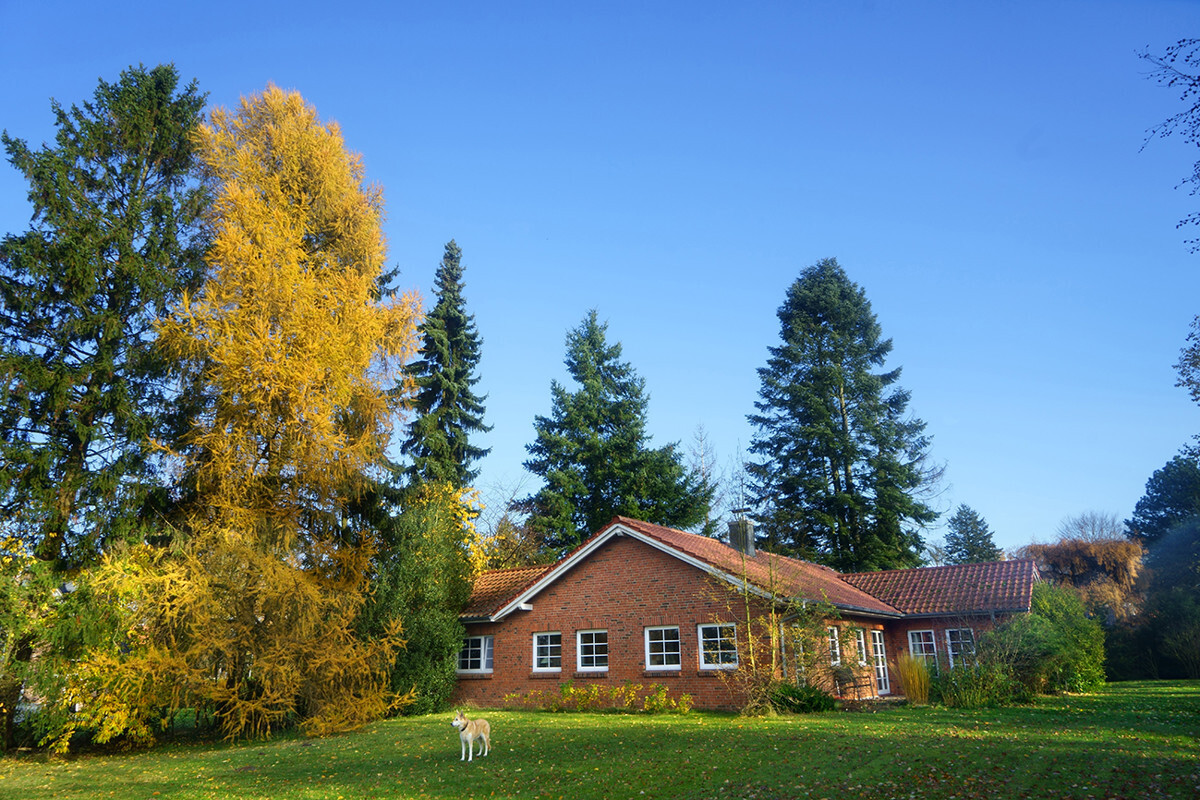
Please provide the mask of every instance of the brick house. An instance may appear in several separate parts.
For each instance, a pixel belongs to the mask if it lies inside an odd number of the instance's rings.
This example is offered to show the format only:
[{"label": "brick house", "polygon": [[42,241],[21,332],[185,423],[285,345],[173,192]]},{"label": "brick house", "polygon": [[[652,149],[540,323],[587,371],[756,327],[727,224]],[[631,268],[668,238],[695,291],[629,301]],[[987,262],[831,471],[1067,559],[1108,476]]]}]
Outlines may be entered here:
[{"label": "brick house", "polygon": [[738,632],[744,604],[727,602],[730,592],[745,586],[760,609],[773,598],[828,602],[837,609],[838,618],[828,620],[827,658],[834,664],[855,662],[857,677],[852,684],[829,687],[845,695],[872,697],[903,693],[895,678],[895,657],[907,651],[948,667],[973,651],[976,634],[1030,608],[1032,585],[1040,579],[1033,561],[1025,560],[844,575],[816,564],[754,550],[752,530],[732,525],[729,543],[619,516],[606,527],[554,564],[487,572],[479,577],[461,618],[467,633],[460,656],[455,701],[485,706],[499,706],[507,694],[554,689],[558,683],[617,685],[627,682],[665,685],[672,694],[689,693],[698,708],[738,708],[741,704],[732,683],[721,680],[722,671],[736,668],[746,644]]}]

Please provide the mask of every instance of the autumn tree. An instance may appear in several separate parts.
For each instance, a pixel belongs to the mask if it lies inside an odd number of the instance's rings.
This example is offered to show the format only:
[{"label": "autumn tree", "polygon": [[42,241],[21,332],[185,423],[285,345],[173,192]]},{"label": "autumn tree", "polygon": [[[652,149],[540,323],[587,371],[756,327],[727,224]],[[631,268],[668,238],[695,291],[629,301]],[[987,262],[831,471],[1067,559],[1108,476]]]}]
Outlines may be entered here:
[{"label": "autumn tree", "polygon": [[436,274],[436,303],[420,326],[422,341],[420,358],[408,365],[405,371],[416,387],[413,405],[415,418],[400,451],[413,460],[406,470],[409,483],[438,482],[461,488],[470,486],[479,473],[471,466],[490,451],[471,443],[470,436],[491,430],[483,423],[484,400],[474,392],[481,344],[473,316],[466,312],[460,247],[452,240],[445,247],[444,255]]},{"label": "autumn tree", "polygon": [[[1185,108],[1151,129],[1150,138],[1180,137],[1187,143],[1193,145],[1200,144],[1200,39],[1184,38],[1170,46],[1160,55],[1145,51],[1139,56],[1154,66],[1152,77],[1161,85],[1178,91],[1180,101]],[[1191,174],[1184,178],[1183,183],[1191,184],[1193,196],[1200,190],[1200,159],[1193,166]],[[1200,225],[1200,211],[1189,215],[1179,222],[1177,227]],[[1200,248],[1200,238],[1188,241],[1194,250]]]},{"label": "autumn tree", "polygon": [[961,503],[955,513],[948,521],[948,531],[945,538],[946,559],[948,564],[964,564],[1000,560],[1004,554],[995,544],[987,522],[973,508]]},{"label": "autumn tree", "polygon": [[165,380],[166,364],[155,346],[154,320],[203,276],[203,238],[198,224],[206,196],[193,178],[194,134],[203,114],[204,96],[193,83],[183,87],[172,66],[138,67],[124,71],[117,83],[100,82],[91,102],[68,108],[52,103],[57,131],[54,145],[35,149],[6,132],[2,138],[10,162],[28,180],[34,225],[28,232],[5,236],[0,248],[0,515],[38,557],[65,569],[90,562],[112,542],[140,536],[159,480],[149,440],[162,435],[170,396]]},{"label": "autumn tree", "polygon": [[1111,624],[1127,620],[1136,614],[1141,605],[1137,580],[1142,570],[1145,550],[1141,542],[1118,534],[1101,536],[1088,521],[1097,519],[1093,511],[1064,522],[1058,539],[1050,544],[1033,543],[1017,550],[1018,557],[1035,559],[1044,578],[1074,590],[1091,613]]},{"label": "autumn tree", "polygon": [[767,545],[847,571],[917,566],[920,561],[921,529],[938,516],[920,497],[937,475],[926,463],[929,444],[924,422],[908,415],[909,393],[897,386],[900,369],[882,370],[893,344],[881,330],[863,290],[849,279],[835,259],[826,259],[805,270],[789,288],[779,312],[781,344],[770,348],[767,365],[758,371],[761,384],[755,413],[747,418],[757,428],[750,449],[754,497]]},{"label": "autumn tree", "polygon": [[76,692],[93,697],[81,721],[97,724],[102,734],[139,734],[148,709],[194,707],[211,714],[226,737],[255,736],[296,718],[314,734],[354,726],[389,708],[389,669],[400,640],[395,624],[373,642],[358,635],[357,625],[367,594],[374,533],[345,510],[382,460],[393,412],[383,367],[415,349],[416,297],[378,302],[377,284],[384,258],[381,192],[364,184],[361,160],[347,152],[337,124],[324,124],[298,94],[271,87],[230,111],[217,108],[198,136],[199,152],[213,197],[208,279],[199,294],[186,296],[159,325],[163,348],[180,363],[184,391],[202,401],[202,410],[177,453],[192,490],[189,516],[169,548],[138,547],[107,561],[94,586],[130,616],[125,628],[137,635],[91,657],[79,670]]},{"label": "autumn tree", "polygon": [[536,441],[526,446],[531,458],[525,462],[526,469],[546,482],[542,489],[517,504],[527,515],[527,525],[553,549],[568,549],[609,522],[617,514],[684,529],[703,521],[714,490],[701,476],[687,469],[675,443],[652,449],[646,429],[648,400],[644,381],[621,356],[621,344],[607,344],[607,324],[599,322],[597,312],[592,310],[578,327],[567,334],[566,367],[579,388],[572,392],[556,381],[551,384],[552,406],[550,416],[535,417]]}]

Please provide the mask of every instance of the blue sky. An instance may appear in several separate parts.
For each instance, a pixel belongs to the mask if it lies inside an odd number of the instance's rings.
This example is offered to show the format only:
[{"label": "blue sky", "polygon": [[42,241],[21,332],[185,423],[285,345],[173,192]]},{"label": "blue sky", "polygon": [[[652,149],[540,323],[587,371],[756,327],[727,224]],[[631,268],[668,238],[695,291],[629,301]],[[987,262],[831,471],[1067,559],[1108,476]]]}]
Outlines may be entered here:
[{"label": "blue sky", "polygon": [[[491,425],[480,488],[495,508],[503,495],[537,488],[521,467],[535,414],[549,413],[551,379],[565,380],[563,337],[594,307],[648,386],[653,443],[689,442],[702,425],[722,466],[732,464],[749,443],[757,374],[779,334],[775,313],[801,269],[834,256],[870,298],[912,398],[909,409],[928,423],[933,457],[947,468],[934,504],[945,512],[965,502],[984,515],[1004,548],[1051,537],[1062,518],[1092,509],[1128,517],[1149,476],[1200,431],[1200,412],[1175,385],[1174,363],[1200,305],[1200,254],[1190,254],[1176,223],[1200,203],[1177,185],[1199,155],[1175,139],[1144,144],[1148,129],[1180,109],[1176,93],[1156,85],[1136,53],[1200,34],[1200,3],[1162,0],[1137,2],[451,3],[4,3],[5,46],[0,51],[0,127],[35,144],[53,137],[49,98],[77,104],[130,64],[172,62],[223,107],[272,83],[300,91],[325,119],[336,120],[387,198],[390,260],[401,269],[399,285],[428,295],[444,243],[454,237],[463,249],[468,301],[484,341],[480,371]],[[7,166],[0,168],[0,231],[23,231],[30,221],[24,182]]]}]

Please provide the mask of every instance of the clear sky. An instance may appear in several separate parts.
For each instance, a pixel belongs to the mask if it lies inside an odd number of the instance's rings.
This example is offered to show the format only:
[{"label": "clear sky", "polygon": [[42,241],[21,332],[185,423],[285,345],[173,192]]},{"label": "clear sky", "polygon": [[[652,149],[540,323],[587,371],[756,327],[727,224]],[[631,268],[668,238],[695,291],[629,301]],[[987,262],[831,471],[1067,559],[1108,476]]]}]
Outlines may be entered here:
[{"label": "clear sky", "polygon": [[[53,137],[50,97],[69,105],[90,99],[99,78],[114,80],[130,64],[172,62],[223,107],[272,83],[300,91],[325,119],[335,119],[387,197],[390,261],[401,269],[399,285],[429,295],[444,243],[454,237],[463,249],[467,298],[483,339],[480,390],[488,395],[482,490],[490,499],[537,488],[522,466],[535,415],[549,413],[551,379],[564,380],[564,336],[594,307],[648,386],[653,444],[688,443],[702,425],[721,463],[734,463],[754,435],[748,422],[786,288],[806,266],[834,256],[870,298],[911,396],[910,410],[928,423],[933,458],[947,467],[935,504],[945,512],[964,502],[984,516],[1004,548],[1052,537],[1061,519],[1090,509],[1128,517],[1149,476],[1200,431],[1200,412],[1176,386],[1173,366],[1200,305],[1200,261],[1175,223],[1200,204],[1178,185],[1200,154],[1175,139],[1144,144],[1149,129],[1181,108],[1176,92],[1155,85],[1139,54],[1200,33],[1200,3],[1181,0],[1035,2],[643,2],[149,3],[1,0],[0,127],[35,144]],[[19,232],[30,224],[25,183],[6,165],[0,168],[0,231]]]}]

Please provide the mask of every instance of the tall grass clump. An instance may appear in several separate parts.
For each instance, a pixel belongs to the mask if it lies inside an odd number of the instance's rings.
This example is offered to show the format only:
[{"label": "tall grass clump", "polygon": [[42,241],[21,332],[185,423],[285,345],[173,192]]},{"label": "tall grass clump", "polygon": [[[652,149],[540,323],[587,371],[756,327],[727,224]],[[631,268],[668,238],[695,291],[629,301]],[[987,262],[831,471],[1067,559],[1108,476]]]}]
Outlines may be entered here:
[{"label": "tall grass clump", "polygon": [[915,657],[908,653],[902,653],[897,662],[897,668],[902,686],[906,697],[909,703],[915,705],[925,705],[929,703],[931,687],[931,675],[929,666],[924,658]]}]

